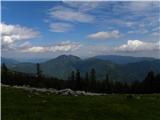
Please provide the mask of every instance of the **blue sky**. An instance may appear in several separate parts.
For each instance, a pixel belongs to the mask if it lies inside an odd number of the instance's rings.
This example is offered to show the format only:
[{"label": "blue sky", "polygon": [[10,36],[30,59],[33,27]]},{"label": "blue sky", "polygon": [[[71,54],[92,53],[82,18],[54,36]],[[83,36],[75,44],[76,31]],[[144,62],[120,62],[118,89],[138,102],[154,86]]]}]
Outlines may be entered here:
[{"label": "blue sky", "polygon": [[160,52],[159,41],[160,19],[159,17],[160,13],[159,2],[154,1],[154,2],[109,2],[110,1],[102,2],[65,2],[59,1],[55,2],[43,1],[35,2],[2,2],[1,31],[2,37],[1,41],[2,47],[2,56],[7,57],[20,59],[29,58],[50,58],[55,57],[62,54],[71,54],[76,55],[82,57],[88,57],[96,55],[105,54],[114,54],[121,55],[138,56],[159,57],[159,50]]}]

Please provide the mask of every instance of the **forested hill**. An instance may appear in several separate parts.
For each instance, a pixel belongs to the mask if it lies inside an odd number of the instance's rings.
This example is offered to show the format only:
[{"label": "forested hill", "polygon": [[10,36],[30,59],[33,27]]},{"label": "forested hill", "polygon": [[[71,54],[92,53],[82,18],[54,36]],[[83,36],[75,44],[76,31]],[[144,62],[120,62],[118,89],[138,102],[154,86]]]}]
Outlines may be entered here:
[{"label": "forested hill", "polygon": [[[59,56],[56,58],[52,59],[45,62],[40,63],[40,66],[42,71],[44,75],[48,76],[52,76],[60,78],[65,79],[67,80],[69,76],[70,76],[72,71],[77,71],[75,70],[79,69],[82,76],[83,76],[93,68],[95,69],[96,73],[96,79],[98,80],[105,79],[105,75],[108,74],[111,80],[120,81],[129,82],[137,80],[143,80],[147,73],[152,70],[156,73],[159,73],[160,71],[160,60],[158,59],[144,59],[139,61],[123,64],[118,64],[111,60],[112,61],[107,60],[103,60],[98,58],[92,57],[94,58],[84,59],[84,60],[76,56],[68,55],[61,55],[63,56]],[[16,71],[35,74],[36,72],[36,64],[34,63],[18,63],[14,64],[13,62],[14,66],[9,64],[8,65],[9,68]],[[6,62],[4,61],[3,61],[4,63]]]}]

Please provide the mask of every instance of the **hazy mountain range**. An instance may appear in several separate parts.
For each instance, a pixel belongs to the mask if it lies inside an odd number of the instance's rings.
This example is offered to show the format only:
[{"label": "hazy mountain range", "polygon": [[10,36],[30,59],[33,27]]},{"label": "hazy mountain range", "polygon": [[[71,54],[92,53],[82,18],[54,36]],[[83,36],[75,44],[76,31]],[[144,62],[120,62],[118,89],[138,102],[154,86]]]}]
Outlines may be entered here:
[{"label": "hazy mountain range", "polygon": [[[151,58],[143,57],[134,57],[126,56],[106,55],[101,55],[86,59],[82,59],[76,56],[70,55],[61,55],[56,58],[45,61],[46,62],[41,62],[40,65],[44,75],[48,76],[52,76],[60,78],[67,79],[71,73],[71,71],[75,71],[79,69],[82,75],[83,76],[84,76],[86,72],[90,72],[90,71],[93,67],[96,71],[96,75],[97,79],[104,79],[107,72],[108,75],[109,73],[109,78],[112,80],[121,81],[125,81],[129,82],[137,80],[143,80],[147,73],[151,70],[152,70],[156,73],[160,73],[160,59]],[[19,62],[15,60],[5,58],[1,57],[1,63],[5,63],[9,68],[13,70],[22,72],[35,74],[36,72],[36,65],[35,63],[27,62]]]}]

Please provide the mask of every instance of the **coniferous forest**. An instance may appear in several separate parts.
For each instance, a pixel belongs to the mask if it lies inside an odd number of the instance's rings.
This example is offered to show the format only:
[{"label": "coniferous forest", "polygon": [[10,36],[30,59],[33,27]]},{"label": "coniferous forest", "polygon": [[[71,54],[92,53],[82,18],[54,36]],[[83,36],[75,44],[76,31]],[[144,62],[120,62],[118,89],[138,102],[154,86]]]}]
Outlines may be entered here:
[{"label": "coniferous forest", "polygon": [[110,79],[110,74],[106,73],[105,79],[101,80],[96,79],[96,71],[93,67],[90,71],[86,72],[85,77],[82,77],[81,74],[80,70],[72,71],[69,76],[68,74],[68,78],[67,80],[59,79],[55,77],[46,77],[41,69],[41,67],[39,63],[36,64],[36,75],[32,74],[28,74],[20,72],[18,72],[8,69],[6,65],[3,63],[1,67],[2,72],[2,76],[1,80],[2,84],[11,85],[11,86],[15,85],[22,86],[27,86],[39,88],[47,88],[62,89],[69,88],[73,90],[80,90],[88,92],[107,93],[160,93],[160,74],[155,74],[154,71],[150,71],[147,75],[144,80],[140,81],[135,81],[131,83],[116,81]]}]

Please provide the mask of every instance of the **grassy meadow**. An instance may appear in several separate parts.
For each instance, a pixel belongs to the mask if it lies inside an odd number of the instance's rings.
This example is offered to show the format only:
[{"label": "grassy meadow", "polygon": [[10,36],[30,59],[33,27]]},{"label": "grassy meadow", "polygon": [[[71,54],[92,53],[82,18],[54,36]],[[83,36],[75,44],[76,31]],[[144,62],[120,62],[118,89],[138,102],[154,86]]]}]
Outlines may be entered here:
[{"label": "grassy meadow", "polygon": [[14,88],[8,87],[1,87],[1,116],[2,120],[160,120],[160,94],[133,95],[119,94],[111,94],[104,96],[79,96],[75,97],[71,96],[60,96],[49,93],[32,92]]}]

